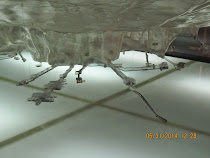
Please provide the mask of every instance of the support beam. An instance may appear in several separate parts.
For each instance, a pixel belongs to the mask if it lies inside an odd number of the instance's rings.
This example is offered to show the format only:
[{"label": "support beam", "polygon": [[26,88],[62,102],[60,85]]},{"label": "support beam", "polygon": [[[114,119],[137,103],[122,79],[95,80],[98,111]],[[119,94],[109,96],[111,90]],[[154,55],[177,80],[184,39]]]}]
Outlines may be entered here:
[{"label": "support beam", "polygon": [[30,75],[32,76],[28,79],[23,80],[19,82],[15,85],[20,86],[21,86],[29,83],[33,81],[39,77],[54,69],[56,67],[50,66],[52,67],[49,67],[40,72],[36,74]]}]

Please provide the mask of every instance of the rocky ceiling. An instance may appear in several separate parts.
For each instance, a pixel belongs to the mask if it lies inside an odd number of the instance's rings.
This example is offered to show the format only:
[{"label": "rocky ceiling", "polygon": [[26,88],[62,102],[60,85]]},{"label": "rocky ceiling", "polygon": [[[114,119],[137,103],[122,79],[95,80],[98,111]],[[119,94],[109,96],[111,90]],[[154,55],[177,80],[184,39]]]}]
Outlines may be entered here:
[{"label": "rocky ceiling", "polygon": [[158,56],[163,57],[169,45],[177,35],[183,35],[196,36],[199,28],[202,27],[210,26],[210,1],[202,0],[178,0],[174,1],[168,0],[94,0],[8,0],[1,0],[0,5],[0,54],[6,54],[11,57],[24,51],[29,51],[35,60],[41,62],[47,62],[52,65],[66,65],[85,64],[96,61],[108,61],[118,59],[120,51],[135,50],[146,51],[157,54]]}]

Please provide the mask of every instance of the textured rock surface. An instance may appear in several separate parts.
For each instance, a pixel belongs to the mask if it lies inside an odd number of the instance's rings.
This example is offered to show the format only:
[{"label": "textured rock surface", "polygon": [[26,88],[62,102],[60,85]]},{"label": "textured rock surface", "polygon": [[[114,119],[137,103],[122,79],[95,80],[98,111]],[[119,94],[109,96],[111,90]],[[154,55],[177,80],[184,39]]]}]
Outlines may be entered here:
[{"label": "textured rock surface", "polygon": [[61,1],[57,0],[2,0],[0,4],[0,54],[17,54],[24,50],[31,52],[34,60],[42,62],[48,62],[53,65],[58,65],[83,64],[91,62],[95,59],[104,61],[108,59],[113,60],[118,59],[120,51],[133,50],[148,51],[156,54],[160,56],[164,56],[166,50],[173,39],[179,34],[186,35],[196,35],[199,27],[210,26],[210,1],[200,0],[178,0],[174,1],[168,0],[149,0],[147,1],[139,0],[65,0]]}]

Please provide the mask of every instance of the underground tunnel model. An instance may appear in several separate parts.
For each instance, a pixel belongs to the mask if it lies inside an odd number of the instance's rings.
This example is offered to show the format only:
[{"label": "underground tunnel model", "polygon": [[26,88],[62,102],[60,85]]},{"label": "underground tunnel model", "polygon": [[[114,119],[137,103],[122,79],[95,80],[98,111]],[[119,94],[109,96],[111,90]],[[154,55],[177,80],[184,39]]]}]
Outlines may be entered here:
[{"label": "underground tunnel model", "polygon": [[[116,0],[112,2],[88,0],[83,2],[70,0],[66,1],[50,0],[27,0],[29,1],[20,0],[0,1],[0,60],[4,60],[10,58],[19,59],[18,54],[24,63],[26,60],[21,53],[24,51],[30,52],[34,61],[41,62],[46,62],[52,66],[30,77],[30,78],[17,83],[18,86],[26,84],[33,81],[42,75],[50,71],[59,66],[69,66],[65,73],[61,75],[59,79],[55,81],[51,81],[44,86],[44,93],[35,93],[27,101],[33,101],[38,105],[42,102],[53,102],[55,97],[51,94],[55,90],[61,90],[66,83],[65,78],[75,65],[83,65],[82,69],[76,72],[77,77],[76,79],[77,83],[81,83],[85,81],[81,78],[82,72],[88,65],[95,63],[110,67],[123,81],[124,84],[128,86],[130,90],[142,98],[143,100],[156,116],[164,122],[168,121],[158,115],[141,93],[137,92],[135,88],[135,80],[125,75],[122,71],[142,71],[160,69],[161,71],[168,68],[166,61],[157,65],[149,63],[148,57],[148,53],[152,53],[172,64],[178,70],[185,68],[185,63],[174,63],[165,57],[167,55],[197,60],[209,62],[209,41],[210,35],[209,26],[210,12],[209,1],[199,0],[174,1],[166,0],[154,0],[150,1],[136,0],[130,0],[126,1]],[[138,67],[121,67],[113,64],[112,61],[118,59],[120,52],[124,52],[131,50],[146,52],[146,66]],[[200,52],[206,52],[203,56]],[[186,43],[190,41],[190,46]],[[187,45],[187,49],[182,45]]]}]

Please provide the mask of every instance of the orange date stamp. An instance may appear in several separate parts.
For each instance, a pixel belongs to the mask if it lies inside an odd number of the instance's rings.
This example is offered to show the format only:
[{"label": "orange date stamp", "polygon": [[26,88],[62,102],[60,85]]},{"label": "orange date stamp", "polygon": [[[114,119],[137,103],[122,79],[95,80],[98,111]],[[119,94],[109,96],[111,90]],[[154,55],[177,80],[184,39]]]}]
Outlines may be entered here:
[{"label": "orange date stamp", "polygon": [[179,139],[177,138],[186,139],[195,139],[197,138],[197,134],[195,133],[179,133],[181,134],[175,133],[146,133],[146,139]]}]

